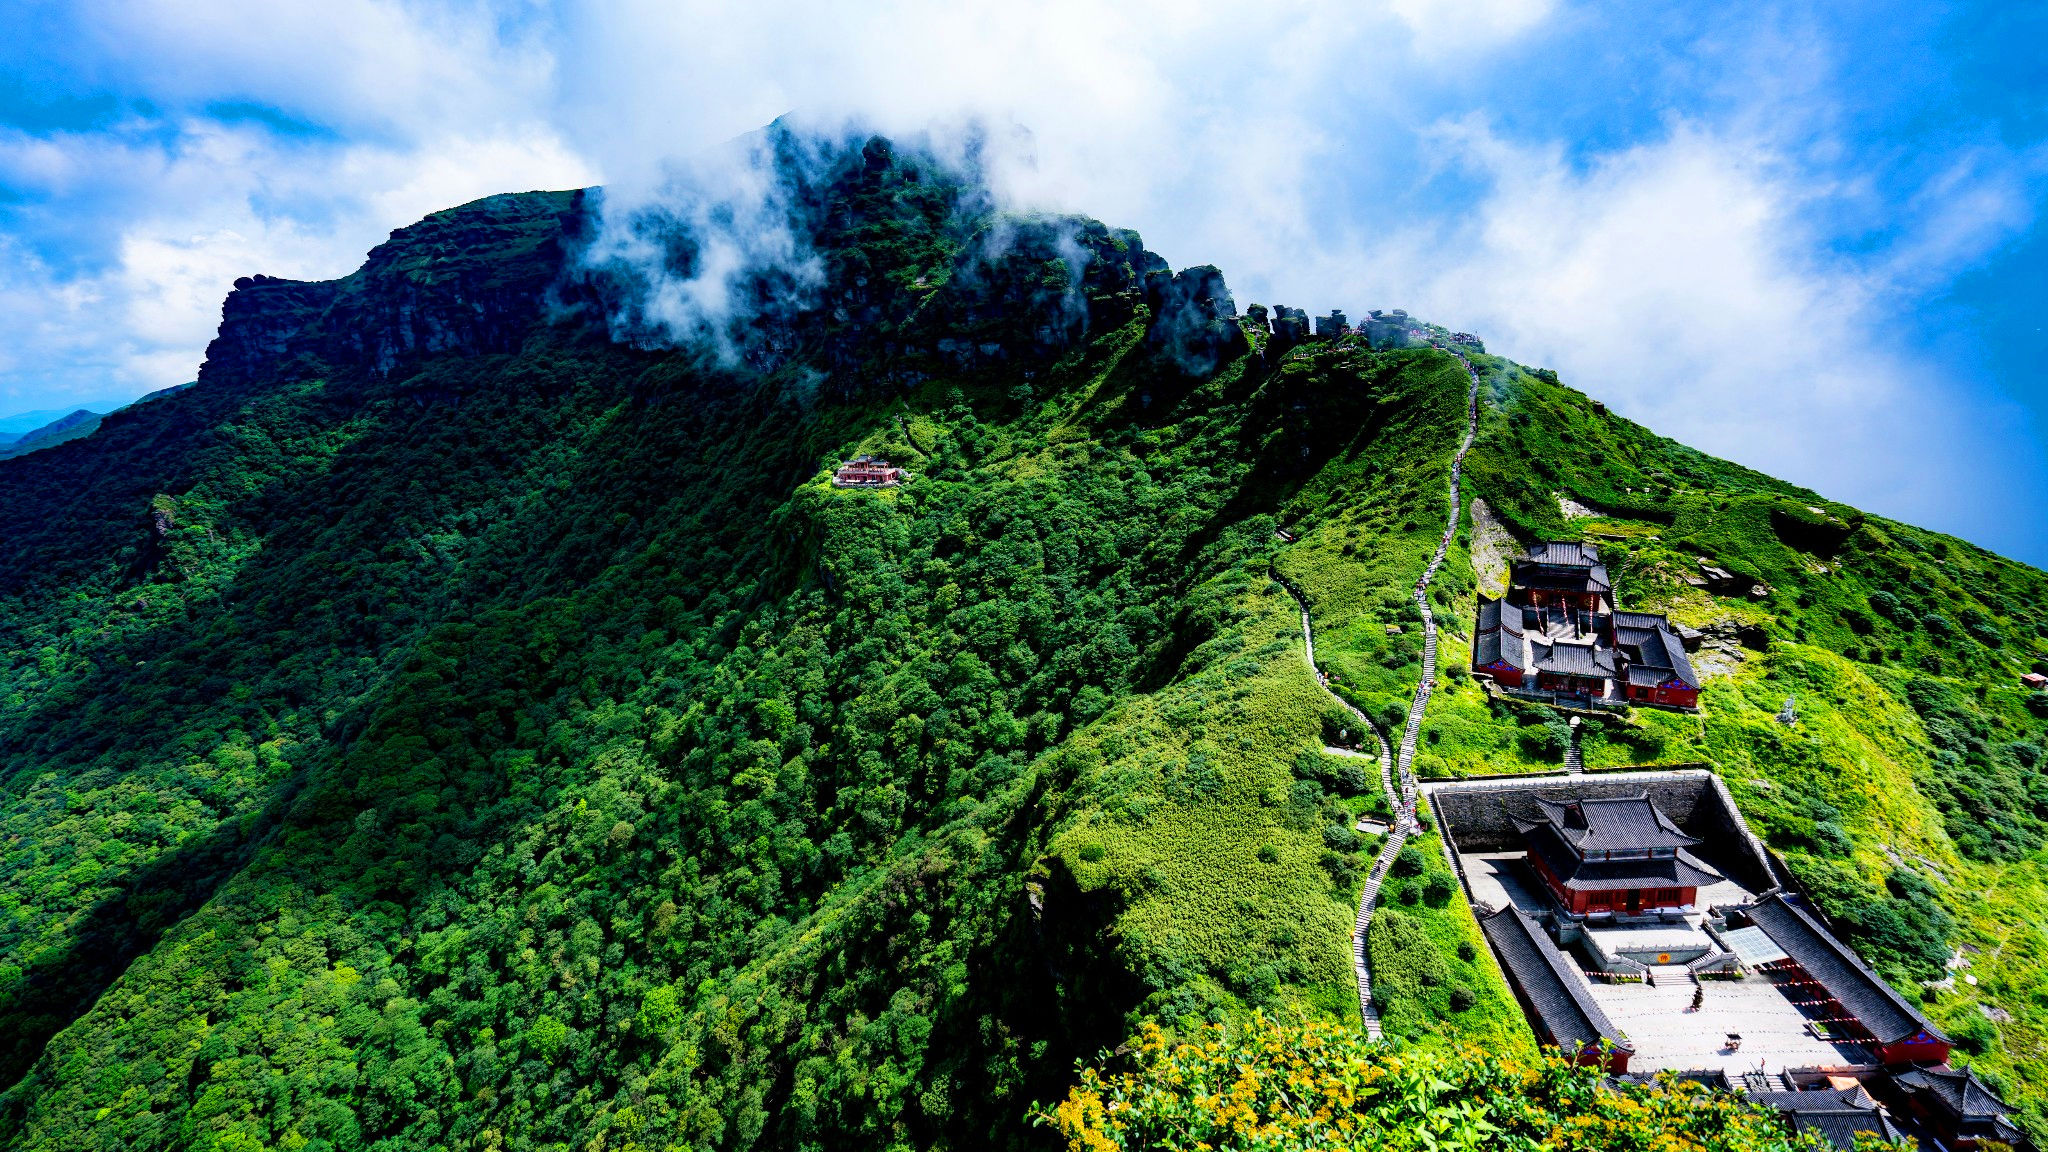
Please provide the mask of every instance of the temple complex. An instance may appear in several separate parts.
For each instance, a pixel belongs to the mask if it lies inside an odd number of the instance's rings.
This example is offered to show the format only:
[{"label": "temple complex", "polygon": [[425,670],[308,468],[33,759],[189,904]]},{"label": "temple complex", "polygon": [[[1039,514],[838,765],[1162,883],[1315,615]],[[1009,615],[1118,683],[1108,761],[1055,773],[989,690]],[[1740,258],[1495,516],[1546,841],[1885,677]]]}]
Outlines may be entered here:
[{"label": "temple complex", "polygon": [[2031,1147],[1995,1083],[1947,1063],[1954,1042],[1835,935],[1747,827],[1725,786],[1711,770],[1673,769],[1428,782],[1421,786],[1485,940],[1538,1041],[1573,1061],[1640,1083],[1668,1073],[1775,1108],[1789,1132],[1854,1152],[1859,1135],[1896,1142],[1902,1135],[1935,1152],[1969,1152],[1995,1143]]}]

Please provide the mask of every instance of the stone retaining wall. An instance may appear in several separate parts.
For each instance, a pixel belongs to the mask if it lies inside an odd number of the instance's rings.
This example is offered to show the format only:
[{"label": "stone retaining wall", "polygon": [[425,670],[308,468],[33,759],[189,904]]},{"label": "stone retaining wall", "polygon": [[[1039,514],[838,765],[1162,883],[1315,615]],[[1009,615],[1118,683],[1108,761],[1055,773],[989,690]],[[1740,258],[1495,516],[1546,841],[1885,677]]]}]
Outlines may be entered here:
[{"label": "stone retaining wall", "polygon": [[1515,851],[1525,847],[1513,817],[1532,818],[1537,810],[1536,795],[1555,800],[1602,799],[1645,794],[1686,833],[1704,840],[1705,853],[1739,884],[1753,892],[1764,892],[1783,883],[1780,873],[1742,819],[1726,790],[1712,773],[1698,768],[1667,771],[1642,770],[1603,774],[1549,774],[1534,777],[1424,783],[1423,788],[1451,853]]}]

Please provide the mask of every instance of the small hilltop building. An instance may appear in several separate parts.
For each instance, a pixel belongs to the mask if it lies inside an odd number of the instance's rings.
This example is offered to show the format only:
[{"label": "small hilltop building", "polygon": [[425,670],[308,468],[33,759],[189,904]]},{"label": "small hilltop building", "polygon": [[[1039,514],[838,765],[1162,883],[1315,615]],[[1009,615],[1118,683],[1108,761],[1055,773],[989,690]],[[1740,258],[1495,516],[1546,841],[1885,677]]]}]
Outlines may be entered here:
[{"label": "small hilltop building", "polygon": [[862,454],[840,465],[834,472],[832,483],[836,487],[887,487],[899,485],[905,477],[904,469],[892,465],[885,459]]}]

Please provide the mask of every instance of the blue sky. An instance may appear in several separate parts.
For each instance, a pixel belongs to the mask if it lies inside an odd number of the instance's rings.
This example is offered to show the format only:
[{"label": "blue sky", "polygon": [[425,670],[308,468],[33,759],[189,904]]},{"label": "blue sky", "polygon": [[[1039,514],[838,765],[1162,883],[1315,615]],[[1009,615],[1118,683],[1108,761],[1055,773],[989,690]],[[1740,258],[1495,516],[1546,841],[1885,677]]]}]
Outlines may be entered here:
[{"label": "blue sky", "polygon": [[655,186],[663,166],[792,111],[826,123],[854,117],[895,132],[980,120],[1005,142],[1004,191],[1017,205],[1077,209],[1139,230],[1172,261],[1221,264],[1240,299],[1321,309],[1401,306],[1485,337],[1493,350],[1542,366],[1669,435],[1873,510],[1945,529],[2035,564],[2048,563],[2048,332],[2048,9],[2038,5],[1665,5],[1522,0],[1392,0],[1365,4],[1010,3],[470,3],[19,0],[0,11],[0,411],[103,405],[192,378],[232,278],[251,272],[318,278],[346,274],[385,233],[437,208],[496,191],[604,182],[621,191]]}]

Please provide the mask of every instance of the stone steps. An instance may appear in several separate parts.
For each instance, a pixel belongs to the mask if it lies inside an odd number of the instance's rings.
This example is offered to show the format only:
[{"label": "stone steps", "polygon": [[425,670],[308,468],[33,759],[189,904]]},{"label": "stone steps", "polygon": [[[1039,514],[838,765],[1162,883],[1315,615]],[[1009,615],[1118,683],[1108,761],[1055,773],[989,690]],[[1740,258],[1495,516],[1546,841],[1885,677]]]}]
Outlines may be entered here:
[{"label": "stone steps", "polygon": [[1697,977],[1687,965],[1653,965],[1648,967],[1647,983],[1659,989],[1683,990],[1683,995],[1689,998],[1692,990],[1699,982]]}]

